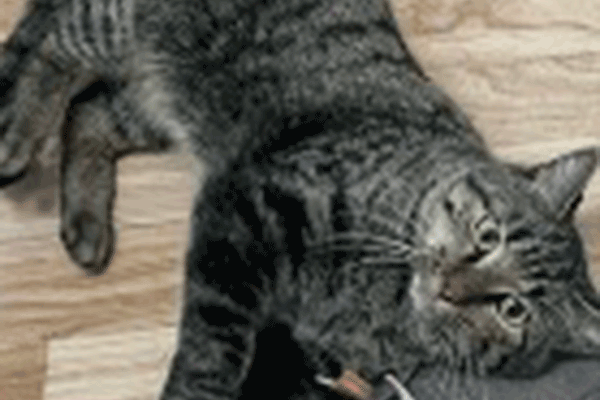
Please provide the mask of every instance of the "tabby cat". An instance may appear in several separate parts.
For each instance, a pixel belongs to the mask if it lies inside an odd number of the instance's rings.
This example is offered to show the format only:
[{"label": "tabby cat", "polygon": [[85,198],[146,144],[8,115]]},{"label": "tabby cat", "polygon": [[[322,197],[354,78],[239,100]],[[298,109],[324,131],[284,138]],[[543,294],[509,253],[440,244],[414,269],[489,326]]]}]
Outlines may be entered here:
[{"label": "tabby cat", "polygon": [[583,149],[535,167],[514,166],[492,156],[464,114],[426,77],[405,47],[387,4],[371,0],[34,0],[4,48],[0,70],[2,140],[0,150],[0,173],[9,178],[20,173],[46,138],[63,133],[63,239],[75,261],[94,274],[104,272],[112,253],[111,217],[116,158],[134,151],[162,151],[184,142],[206,166],[206,183],[196,196],[192,215],[184,310],[178,346],[161,399],[320,399],[336,397],[315,381],[314,375],[335,376],[345,369],[356,370],[376,385],[390,372],[419,400],[438,399],[600,399],[600,301],[589,279],[582,242],[572,223],[577,204],[600,159],[599,149]]}]

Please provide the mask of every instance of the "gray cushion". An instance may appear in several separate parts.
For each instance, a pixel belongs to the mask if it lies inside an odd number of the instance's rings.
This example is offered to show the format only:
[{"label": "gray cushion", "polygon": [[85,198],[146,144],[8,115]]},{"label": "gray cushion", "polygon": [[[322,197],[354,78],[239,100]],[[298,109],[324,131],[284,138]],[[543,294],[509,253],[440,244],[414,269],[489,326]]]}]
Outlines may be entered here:
[{"label": "gray cushion", "polygon": [[441,369],[423,371],[410,383],[410,390],[416,400],[460,400],[464,399],[473,400],[600,400],[600,361],[581,360],[561,363],[544,375],[534,380],[495,379],[489,378],[472,380],[470,383],[454,380],[454,386],[447,372]]}]

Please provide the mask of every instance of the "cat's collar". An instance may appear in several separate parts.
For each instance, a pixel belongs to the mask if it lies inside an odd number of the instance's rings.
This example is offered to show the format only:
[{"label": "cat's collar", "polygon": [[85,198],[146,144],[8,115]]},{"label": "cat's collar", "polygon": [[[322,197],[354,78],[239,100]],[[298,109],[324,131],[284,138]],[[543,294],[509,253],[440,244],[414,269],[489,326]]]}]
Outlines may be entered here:
[{"label": "cat's collar", "polygon": [[386,374],[384,378],[386,384],[375,387],[353,371],[345,370],[339,378],[328,378],[321,375],[315,375],[315,381],[319,384],[326,386],[331,390],[351,400],[416,400],[408,391],[392,374]]}]

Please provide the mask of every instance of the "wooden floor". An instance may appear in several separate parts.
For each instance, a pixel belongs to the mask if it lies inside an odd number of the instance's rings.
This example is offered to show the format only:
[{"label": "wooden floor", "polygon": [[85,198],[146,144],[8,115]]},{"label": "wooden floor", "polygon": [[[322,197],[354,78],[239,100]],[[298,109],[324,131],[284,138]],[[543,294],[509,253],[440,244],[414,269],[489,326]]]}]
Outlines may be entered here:
[{"label": "wooden floor", "polygon": [[[117,255],[107,274],[88,280],[71,264],[59,243],[52,170],[2,193],[0,200],[0,400],[151,400],[158,394],[173,349],[182,279],[182,261],[186,243],[191,184],[189,156],[134,157],[121,162],[116,218],[120,228]],[[545,160],[563,151],[589,145],[600,145],[600,5],[591,0],[397,0],[396,11],[411,48],[428,73],[464,107],[491,146],[503,158],[530,163]],[[592,182],[578,216],[578,224],[585,239],[597,282],[600,286],[600,171]],[[6,30],[19,0],[0,0],[0,23]]]}]

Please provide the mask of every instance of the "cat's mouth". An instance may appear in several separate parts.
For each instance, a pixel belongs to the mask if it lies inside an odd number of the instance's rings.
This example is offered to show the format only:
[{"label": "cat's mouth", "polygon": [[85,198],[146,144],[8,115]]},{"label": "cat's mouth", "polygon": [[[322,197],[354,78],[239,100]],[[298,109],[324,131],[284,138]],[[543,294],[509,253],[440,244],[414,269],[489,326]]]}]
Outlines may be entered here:
[{"label": "cat's mouth", "polygon": [[491,304],[498,303],[508,295],[502,291],[489,291],[481,287],[473,287],[461,280],[457,280],[442,274],[437,274],[426,276],[418,273],[414,275],[409,291],[409,294],[413,301],[416,309],[421,310],[427,308],[442,311],[457,311],[471,305],[476,305]]},{"label": "cat's mouth", "polygon": [[451,304],[458,307],[464,307],[468,305],[477,304],[496,304],[500,302],[508,296],[508,294],[500,293],[483,293],[471,294],[464,297],[459,298],[455,298],[443,291],[436,296],[443,302]]}]

